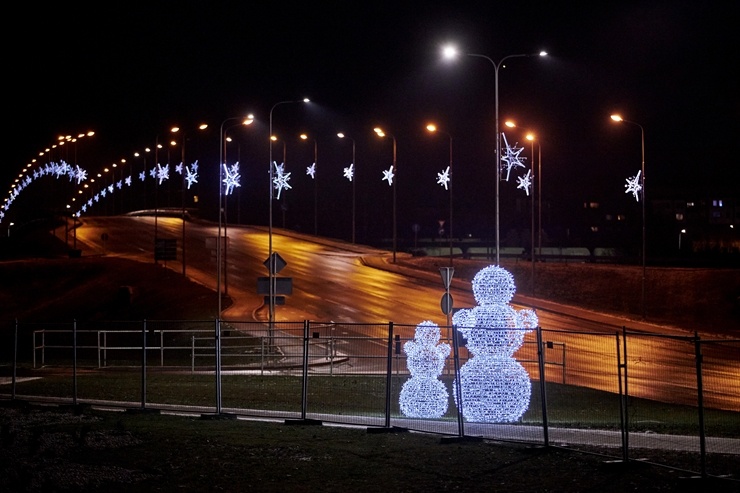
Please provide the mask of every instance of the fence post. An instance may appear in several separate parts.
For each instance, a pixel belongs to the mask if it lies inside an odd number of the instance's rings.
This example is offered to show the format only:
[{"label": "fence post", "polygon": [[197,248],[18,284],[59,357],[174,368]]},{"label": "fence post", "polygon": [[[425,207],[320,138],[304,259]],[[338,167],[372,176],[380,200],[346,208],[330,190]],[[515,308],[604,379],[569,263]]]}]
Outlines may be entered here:
[{"label": "fence post", "polygon": [[464,438],[464,423],[463,408],[460,377],[459,350],[459,341],[457,334],[456,326],[453,325],[452,337],[453,349],[454,379],[454,390],[456,398],[455,400],[457,404],[458,428],[458,433],[460,438]]},{"label": "fence post", "polygon": [[77,406],[77,383],[78,385],[77,378],[77,322],[74,318],[73,325],[73,405]]},{"label": "fence post", "polygon": [[703,381],[702,370],[703,356],[701,350],[701,344],[698,332],[695,332],[694,340],[695,352],[695,358],[697,381],[697,401],[698,409],[699,429],[700,447],[701,477],[706,479],[706,441],[704,415],[703,394]]},{"label": "fence post", "polygon": [[221,396],[221,341],[220,334],[221,330],[220,327],[221,320],[217,317],[215,321],[215,364],[216,386],[216,413],[217,415],[221,413],[221,405],[222,401]]},{"label": "fence post", "polygon": [[307,400],[308,373],[309,343],[309,321],[304,319],[303,349],[302,380],[301,414],[301,418],[304,422],[306,420]]},{"label": "fence post", "polygon": [[547,407],[546,386],[545,363],[545,354],[541,326],[536,327],[537,343],[538,365],[539,366],[541,403],[542,411],[544,447],[549,447],[549,433]]},{"label": "fence post", "polygon": [[141,370],[141,409],[145,409],[146,403],[146,371],[147,349],[147,322],[144,318],[142,328],[142,354],[141,359],[142,363]]},{"label": "fence post", "polygon": [[[16,394],[16,388],[17,366],[18,338],[18,319],[15,319],[14,343],[13,356],[13,363],[12,384],[11,399],[15,400]],[[34,349],[34,359],[35,357],[35,347]]]},{"label": "fence post", "polygon": [[[618,378],[620,401],[620,422],[622,445],[622,456],[625,463],[628,461],[628,452],[629,448],[628,437],[628,424],[627,401],[627,389],[626,346],[626,328],[623,326],[624,346],[624,356],[620,350],[620,339],[619,332],[616,332],[616,349],[618,373]],[[623,356],[624,362],[622,360]]]},{"label": "fence post", "polygon": [[393,340],[393,323],[391,320],[388,325],[388,337],[387,344],[388,352],[387,357],[386,380],[385,410],[385,427],[390,428],[391,399],[392,377]]}]

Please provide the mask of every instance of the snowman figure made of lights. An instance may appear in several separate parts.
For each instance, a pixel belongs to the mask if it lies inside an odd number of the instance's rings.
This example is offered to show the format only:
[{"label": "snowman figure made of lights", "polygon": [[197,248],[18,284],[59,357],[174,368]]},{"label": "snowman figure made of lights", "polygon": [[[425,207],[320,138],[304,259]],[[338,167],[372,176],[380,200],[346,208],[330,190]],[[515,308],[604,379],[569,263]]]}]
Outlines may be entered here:
[{"label": "snowman figure made of lights", "polygon": [[420,418],[439,418],[447,412],[448,407],[449,395],[445,386],[438,378],[444,367],[445,359],[449,356],[451,349],[450,344],[440,343],[440,327],[431,321],[425,321],[416,326],[415,338],[404,344],[404,350],[407,355],[407,366],[412,377],[404,383],[401,390],[399,400],[401,412],[407,417]]},{"label": "snowman figure made of lights", "polygon": [[455,392],[455,402],[468,422],[514,422],[520,419],[529,406],[531,394],[531,384],[528,373],[520,363],[514,359],[514,354],[523,344],[525,334],[538,326],[538,319],[534,311],[529,309],[515,310],[510,304],[516,289],[512,274],[499,266],[489,266],[478,272],[471,283],[477,306],[457,311],[453,316],[453,324],[467,340],[466,346],[472,357],[459,370],[461,404]]}]

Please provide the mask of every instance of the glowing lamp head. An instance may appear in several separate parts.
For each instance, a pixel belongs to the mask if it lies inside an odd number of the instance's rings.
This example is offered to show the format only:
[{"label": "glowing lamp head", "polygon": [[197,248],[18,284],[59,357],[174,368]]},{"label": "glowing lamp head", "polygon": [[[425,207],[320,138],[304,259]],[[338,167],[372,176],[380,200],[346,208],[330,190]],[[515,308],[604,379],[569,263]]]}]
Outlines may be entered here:
[{"label": "glowing lamp head", "polygon": [[437,130],[437,129],[436,125],[429,123],[431,124],[426,125],[426,129],[430,132],[436,132]]},{"label": "glowing lamp head", "polygon": [[451,60],[456,59],[459,53],[456,47],[452,45],[447,45],[442,48],[442,55],[444,59],[449,60]]},{"label": "glowing lamp head", "polygon": [[613,121],[618,122],[622,122],[623,120],[623,119],[620,115],[616,114],[612,114],[610,117]]},{"label": "glowing lamp head", "polygon": [[544,50],[539,53],[539,56],[543,57],[548,55],[548,53]]},{"label": "glowing lamp head", "polygon": [[505,122],[505,126],[509,127],[510,128],[515,128],[516,126],[516,125],[512,120],[511,122],[510,120]]}]

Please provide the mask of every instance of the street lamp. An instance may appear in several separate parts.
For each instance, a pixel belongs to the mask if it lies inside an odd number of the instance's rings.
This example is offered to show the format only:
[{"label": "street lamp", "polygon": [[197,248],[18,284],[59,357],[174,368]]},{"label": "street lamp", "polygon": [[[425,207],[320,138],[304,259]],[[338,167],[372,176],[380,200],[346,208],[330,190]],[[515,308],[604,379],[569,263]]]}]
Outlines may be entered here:
[{"label": "street lamp", "polygon": [[[500,186],[499,186],[501,166],[501,150],[499,116],[499,84],[498,80],[499,70],[505,60],[520,57],[546,56],[548,52],[543,51],[533,54],[517,54],[505,56],[497,62],[495,62],[487,56],[480,54],[467,53],[467,56],[482,58],[489,61],[494,68],[495,82],[495,119],[496,141],[496,174],[495,197],[495,231],[496,253],[496,265],[500,265],[500,216],[499,205],[500,199],[499,192]],[[458,52],[456,48],[452,46],[447,46],[443,48],[443,58],[452,59],[458,57]]]},{"label": "street lamp", "polygon": [[633,121],[625,120],[618,114],[614,114],[610,116],[612,120],[619,123],[628,123],[636,126],[640,129],[641,135],[641,176],[640,181],[642,209],[642,271],[641,288],[642,318],[646,319],[646,305],[645,301],[646,291],[646,211],[645,188],[645,157],[644,130],[641,125]]},{"label": "street lamp", "polygon": [[[318,221],[317,196],[317,182],[316,178],[317,168],[317,143],[316,139],[313,139],[314,145],[314,158],[312,167],[309,168],[311,176],[314,182],[314,235],[318,237],[317,226]],[[308,140],[308,134],[301,134],[300,137],[303,140]]]},{"label": "street lamp", "polygon": [[355,154],[356,148],[356,144],[354,139],[350,137],[346,137],[344,133],[340,132],[336,135],[341,139],[345,138],[349,138],[352,142],[352,160],[351,164],[352,168],[352,179],[351,177],[352,185],[352,233],[351,240],[354,245],[356,238],[356,193],[356,176],[355,178],[356,171]]},{"label": "street lamp", "polygon": [[452,166],[453,162],[452,153],[452,149],[453,139],[450,133],[438,129],[436,125],[430,123],[426,127],[427,130],[432,133],[437,132],[443,133],[449,137],[449,162],[448,175],[449,179],[446,183],[449,193],[449,222],[448,226],[449,238],[449,259],[450,267],[453,267],[453,238],[452,225],[453,213],[452,190]]},{"label": "street lamp", "polygon": [[[541,217],[541,145],[533,133],[529,132],[524,137],[531,142],[531,149],[532,163],[530,168],[532,175],[531,188],[532,186],[531,209],[531,268],[532,272],[531,279],[531,293],[533,297],[535,293],[535,265],[536,257],[534,231],[535,229],[534,198],[535,179],[539,180],[537,187],[539,198],[539,245],[537,253],[541,253],[541,234],[542,230]],[[534,144],[537,140],[538,152],[538,171],[535,176],[534,169],[535,156],[534,153]],[[506,121],[505,125],[510,128],[516,128],[517,126],[513,121]]]},{"label": "street lamp", "polygon": [[[269,140],[269,160],[268,164],[269,170],[269,215],[268,238],[269,292],[269,322],[270,344],[272,341],[272,335],[275,312],[275,263],[273,257],[273,198],[274,170],[272,152],[272,140]],[[273,134],[273,112],[276,107],[280,105],[294,103],[307,103],[311,101],[307,98],[301,100],[288,100],[275,103],[271,108],[269,114],[269,137],[272,138]]]},{"label": "street lamp", "polygon": [[390,180],[392,183],[392,188],[393,206],[392,210],[393,218],[393,257],[392,262],[396,264],[397,242],[397,208],[396,204],[397,174],[397,142],[395,137],[390,134],[386,134],[381,128],[375,127],[374,131],[381,139],[387,135],[392,138],[393,144],[392,178],[391,176]]},{"label": "street lamp", "polygon": [[219,169],[218,179],[219,191],[218,216],[217,258],[217,279],[218,307],[217,318],[220,318],[222,310],[222,303],[221,282],[223,266],[222,263],[222,236],[223,196],[223,185],[222,178],[223,174],[225,141],[223,136],[224,132],[224,126],[227,122],[239,119],[242,119],[244,125],[250,125],[254,120],[254,116],[250,114],[245,117],[231,117],[224,120],[220,125],[219,146],[219,161],[218,165]]},{"label": "street lamp", "polygon": [[[171,133],[180,133],[181,139],[181,161],[180,165],[183,167],[181,173],[182,178],[181,183],[181,209],[182,231],[182,275],[186,277],[186,238],[185,234],[186,230],[185,222],[186,218],[185,197],[186,168],[185,159],[185,132],[179,127],[176,126],[171,128]],[[209,126],[204,123],[198,126],[198,130],[204,130]]]}]

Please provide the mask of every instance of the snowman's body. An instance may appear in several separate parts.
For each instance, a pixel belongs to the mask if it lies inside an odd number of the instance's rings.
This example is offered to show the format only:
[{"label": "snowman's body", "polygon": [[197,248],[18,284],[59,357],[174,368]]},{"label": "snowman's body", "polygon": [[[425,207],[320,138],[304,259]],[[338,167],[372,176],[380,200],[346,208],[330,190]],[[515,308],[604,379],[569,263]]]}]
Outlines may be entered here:
[{"label": "snowman's body", "polygon": [[419,418],[438,418],[445,414],[448,408],[449,395],[445,386],[438,378],[444,367],[444,362],[450,353],[451,349],[449,345],[444,343],[440,344],[439,326],[429,321],[425,321],[417,326],[414,340],[406,342],[403,349],[408,354],[407,365],[411,374],[411,378],[405,382],[401,390],[399,401],[401,411],[405,416]]},{"label": "snowman's body", "polygon": [[513,276],[503,268],[491,266],[480,271],[473,280],[473,290],[478,306],[457,312],[453,317],[453,323],[466,339],[471,358],[460,369],[460,403],[455,393],[455,402],[466,420],[477,422],[511,422],[519,420],[528,407],[531,395],[531,383],[528,374],[522,365],[514,358],[514,354],[523,344],[525,333],[536,327],[538,322],[536,315],[532,310],[516,310],[509,304],[515,291]]}]

